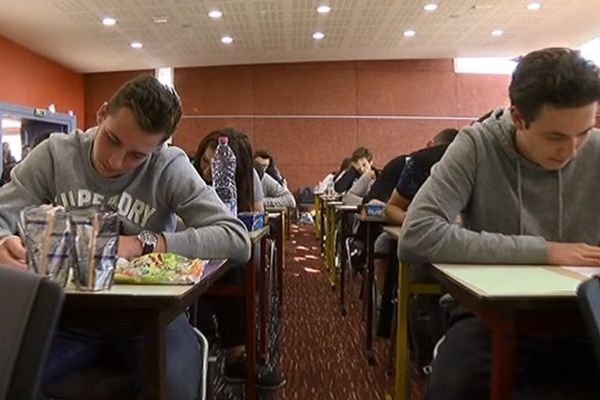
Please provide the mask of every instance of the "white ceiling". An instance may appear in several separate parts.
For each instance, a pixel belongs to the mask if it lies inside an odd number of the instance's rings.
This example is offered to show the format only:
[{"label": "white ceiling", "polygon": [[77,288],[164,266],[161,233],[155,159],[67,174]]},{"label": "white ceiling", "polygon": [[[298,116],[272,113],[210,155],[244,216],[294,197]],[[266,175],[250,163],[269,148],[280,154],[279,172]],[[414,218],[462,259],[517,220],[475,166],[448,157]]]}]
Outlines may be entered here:
[{"label": "white ceiling", "polygon": [[[80,73],[153,68],[167,66],[173,67],[307,61],[428,58],[448,58],[456,56],[514,56],[535,48],[559,45],[576,47],[600,34],[600,0],[539,0],[544,6],[534,13],[525,9],[529,0],[437,0],[439,9],[432,13],[422,10],[426,0],[83,0],[0,0],[0,35]],[[215,21],[208,18],[207,12],[216,7],[225,13],[222,19]],[[108,28],[99,22],[105,15],[118,19],[117,25]],[[328,15],[317,15],[316,5],[327,4],[333,8]],[[218,39],[227,33],[236,39],[232,45],[222,45]],[[310,37],[315,30],[322,30],[327,36],[319,43]],[[142,41],[144,48],[138,51],[128,47],[131,41]],[[413,29],[418,33],[412,39],[404,38],[403,31]],[[504,36],[494,37],[489,34],[494,29],[504,29]],[[158,17],[166,17],[169,22],[158,24],[152,21]]]}]

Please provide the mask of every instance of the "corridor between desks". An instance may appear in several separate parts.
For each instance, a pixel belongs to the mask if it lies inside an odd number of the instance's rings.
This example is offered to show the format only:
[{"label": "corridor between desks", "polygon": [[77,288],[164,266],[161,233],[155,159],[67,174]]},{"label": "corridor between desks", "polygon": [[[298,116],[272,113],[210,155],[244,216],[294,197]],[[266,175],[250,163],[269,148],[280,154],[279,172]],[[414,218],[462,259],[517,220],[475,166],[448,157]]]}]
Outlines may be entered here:
[{"label": "corridor between desks", "polygon": [[377,339],[374,344],[377,365],[369,367],[364,356],[364,324],[361,320],[360,276],[355,277],[348,290],[346,303],[347,311],[345,318],[341,316],[338,306],[339,291],[333,291],[326,278],[325,265],[319,254],[319,243],[315,237],[311,225],[293,225],[287,245],[286,268],[284,274],[284,305],[280,347],[280,367],[287,380],[287,386],[280,391],[278,398],[284,400],[385,400],[387,394],[393,393],[393,378],[386,375],[385,370],[389,348],[389,340]]}]

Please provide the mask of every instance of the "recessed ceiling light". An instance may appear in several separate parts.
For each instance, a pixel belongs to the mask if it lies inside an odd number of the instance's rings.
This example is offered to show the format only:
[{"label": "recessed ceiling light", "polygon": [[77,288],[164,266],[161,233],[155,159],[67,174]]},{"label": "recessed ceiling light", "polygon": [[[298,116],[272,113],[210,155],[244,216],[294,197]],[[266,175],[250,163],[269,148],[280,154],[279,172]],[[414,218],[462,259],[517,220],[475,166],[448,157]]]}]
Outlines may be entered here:
[{"label": "recessed ceiling light", "polygon": [[436,3],[429,3],[423,6],[424,10],[429,11],[433,11],[437,10],[438,6]]},{"label": "recessed ceiling light", "polygon": [[330,12],[331,11],[331,7],[327,5],[321,5],[317,7],[317,12],[321,14],[326,14]]},{"label": "recessed ceiling light", "polygon": [[491,35],[496,36],[502,36],[504,32],[502,31],[504,30],[496,29],[498,30],[493,30],[491,33]]},{"label": "recessed ceiling light", "polygon": [[131,47],[135,49],[139,49],[143,47],[143,44],[139,42],[132,42],[130,45]]},{"label": "recessed ceiling light", "polygon": [[230,44],[235,40],[230,36],[224,36],[219,40],[224,44]]},{"label": "recessed ceiling light", "polygon": [[311,36],[316,40],[320,40],[324,38],[325,36],[325,34],[321,32],[316,32]]},{"label": "recessed ceiling light", "polygon": [[223,14],[221,11],[217,10],[212,10],[208,12],[208,16],[213,19],[217,19],[221,18]]},{"label": "recessed ceiling light", "polygon": [[115,19],[111,17],[106,17],[102,19],[102,24],[106,26],[112,26],[116,24],[117,23],[116,19]]},{"label": "recessed ceiling light", "polygon": [[527,9],[533,11],[539,10],[542,6],[541,3],[537,2],[532,2],[527,5]]},{"label": "recessed ceiling light", "polygon": [[166,17],[155,17],[153,20],[154,23],[159,24],[166,23],[168,22],[168,18]]},{"label": "recessed ceiling light", "polygon": [[413,30],[408,30],[404,31],[403,35],[406,37],[414,37],[416,34],[417,33]]}]

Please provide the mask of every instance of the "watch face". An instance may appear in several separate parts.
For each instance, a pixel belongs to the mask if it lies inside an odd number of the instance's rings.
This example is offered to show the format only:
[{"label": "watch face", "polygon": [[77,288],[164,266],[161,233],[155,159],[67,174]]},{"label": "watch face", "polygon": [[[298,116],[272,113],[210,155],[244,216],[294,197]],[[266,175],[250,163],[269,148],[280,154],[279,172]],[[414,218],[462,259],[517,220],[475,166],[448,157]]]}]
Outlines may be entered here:
[{"label": "watch face", "polygon": [[151,252],[153,251],[156,246],[158,242],[158,237],[155,233],[148,231],[143,231],[137,236],[140,241],[142,244],[144,253]]}]

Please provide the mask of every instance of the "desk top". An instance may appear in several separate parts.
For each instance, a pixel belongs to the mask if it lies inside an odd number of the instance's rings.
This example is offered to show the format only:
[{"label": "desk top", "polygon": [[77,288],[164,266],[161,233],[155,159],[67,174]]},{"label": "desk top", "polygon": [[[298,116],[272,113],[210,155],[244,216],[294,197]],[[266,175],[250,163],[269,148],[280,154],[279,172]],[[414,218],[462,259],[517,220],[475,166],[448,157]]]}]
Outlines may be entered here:
[{"label": "desk top", "polygon": [[83,296],[122,297],[181,297],[198,285],[205,284],[209,281],[213,280],[216,273],[226,262],[226,260],[212,260],[206,263],[202,276],[199,282],[195,284],[179,285],[150,285],[114,284],[109,290],[93,292],[78,291],[72,281],[65,287],[64,291],[67,297]]},{"label": "desk top", "polygon": [[[487,299],[512,298],[542,298],[575,297],[577,286],[589,277],[589,268],[583,267],[580,272],[578,267],[569,267],[534,265],[472,265],[450,264],[435,264],[434,268],[443,274],[450,280],[462,286],[478,297]],[[596,273],[600,273],[600,268],[596,268]]]},{"label": "desk top", "polygon": [[393,239],[398,240],[399,240],[400,236],[401,228],[400,226],[384,226],[383,229],[383,231],[390,235]]},{"label": "desk top", "polygon": [[288,209],[287,207],[265,207],[265,211],[268,213],[287,213]]},{"label": "desk top", "polygon": [[335,205],[335,209],[340,211],[344,211],[357,212],[359,208],[359,206],[357,205],[348,205],[341,203],[339,204],[333,204]]},{"label": "desk top", "polygon": [[256,243],[266,235],[269,233],[269,226],[264,226],[263,228],[248,232],[252,244]]},{"label": "desk top", "polygon": [[191,285],[128,285],[114,284],[110,290],[94,292],[86,292],[78,291],[70,283],[65,289],[65,308],[70,309],[100,308],[106,312],[110,309],[121,310],[128,309],[155,308],[187,306],[200,295],[208,290],[214,283],[218,279],[236,264],[225,260],[211,260],[206,265],[202,277],[198,283]]},{"label": "desk top", "polygon": [[371,216],[360,214],[359,213],[358,218],[359,220],[364,222],[373,223],[383,224],[387,222],[386,218],[379,216]]}]

